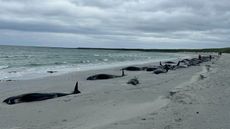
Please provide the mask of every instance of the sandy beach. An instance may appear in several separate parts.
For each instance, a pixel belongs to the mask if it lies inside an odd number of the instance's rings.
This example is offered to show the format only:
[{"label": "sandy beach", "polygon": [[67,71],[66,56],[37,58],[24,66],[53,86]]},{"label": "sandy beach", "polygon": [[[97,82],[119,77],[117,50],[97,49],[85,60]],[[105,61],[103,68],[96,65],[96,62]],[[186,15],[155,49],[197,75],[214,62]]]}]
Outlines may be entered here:
[{"label": "sandy beach", "polygon": [[[219,58],[199,65],[175,70],[171,70],[167,73],[156,75],[151,72],[141,71],[129,71],[125,72],[126,76],[119,78],[91,81],[85,79],[89,76],[100,73],[104,73],[117,75],[121,74],[120,67],[115,68],[75,72],[67,74],[36,79],[27,80],[5,81],[0,81],[0,100],[2,101],[8,97],[31,92],[63,92],[68,93],[73,91],[76,81],[79,81],[79,89],[82,93],[43,101],[10,105],[0,102],[0,129],[229,129],[230,125],[230,113],[229,109],[230,103],[230,90],[229,86],[230,82],[230,54],[224,54]],[[127,84],[128,80],[137,77],[140,82],[139,86]],[[148,66],[151,64],[142,64],[142,66]]]}]

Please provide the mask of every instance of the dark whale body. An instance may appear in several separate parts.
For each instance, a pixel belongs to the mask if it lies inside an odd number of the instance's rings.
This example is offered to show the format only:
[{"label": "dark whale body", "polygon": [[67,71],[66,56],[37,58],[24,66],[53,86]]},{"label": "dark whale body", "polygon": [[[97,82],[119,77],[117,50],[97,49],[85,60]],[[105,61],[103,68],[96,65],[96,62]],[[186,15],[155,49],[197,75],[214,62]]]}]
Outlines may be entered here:
[{"label": "dark whale body", "polygon": [[93,75],[88,77],[87,80],[100,80],[109,79],[121,77],[125,76],[124,71],[122,68],[122,75],[117,75],[103,74],[99,74]]},{"label": "dark whale body", "polygon": [[154,70],[153,73],[156,74],[167,73],[169,71],[166,69],[159,69],[161,68]]},{"label": "dark whale body", "polygon": [[73,92],[71,93],[32,93],[24,94],[16,96],[10,97],[4,100],[3,102],[8,104],[10,105],[19,103],[28,102],[41,101],[49,99],[58,98],[56,97],[61,97],[73,94],[78,94],[81,92],[78,89],[78,81],[75,86],[75,88]]},{"label": "dark whale body", "polygon": [[171,61],[167,61],[163,63],[170,64],[175,64],[175,62]]},{"label": "dark whale body", "polygon": [[134,66],[128,66],[130,67],[123,68],[123,70],[132,71],[139,71],[144,70],[142,68]]},{"label": "dark whale body", "polygon": [[145,71],[153,71],[159,68],[155,67],[150,67],[145,69],[147,70]]},{"label": "dark whale body", "polygon": [[157,69],[153,70],[153,73],[156,74],[167,73],[168,71],[169,69],[170,71],[170,66],[172,65],[166,64],[162,65],[161,61],[160,64],[160,65]]},{"label": "dark whale body", "polygon": [[97,74],[92,76],[91,76],[86,79],[89,80],[97,80],[110,79],[120,77],[122,76],[113,75],[107,74]]}]

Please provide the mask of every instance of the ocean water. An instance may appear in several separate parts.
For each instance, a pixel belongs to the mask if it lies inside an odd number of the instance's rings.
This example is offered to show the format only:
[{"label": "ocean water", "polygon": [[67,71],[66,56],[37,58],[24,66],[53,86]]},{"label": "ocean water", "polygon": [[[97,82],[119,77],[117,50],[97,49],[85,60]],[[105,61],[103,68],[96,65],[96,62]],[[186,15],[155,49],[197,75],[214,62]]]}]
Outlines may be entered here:
[{"label": "ocean water", "polygon": [[[137,63],[141,63],[156,62],[162,60],[168,60],[180,58],[181,55],[177,54],[165,53],[147,52],[131,51],[107,50],[92,50],[74,49],[60,48],[38,47],[34,47],[12,46],[0,46],[0,80],[15,79],[25,79],[40,78],[40,77],[56,75],[75,71],[79,71],[97,69],[136,64]],[[47,71],[57,71],[54,73],[50,73]]]}]

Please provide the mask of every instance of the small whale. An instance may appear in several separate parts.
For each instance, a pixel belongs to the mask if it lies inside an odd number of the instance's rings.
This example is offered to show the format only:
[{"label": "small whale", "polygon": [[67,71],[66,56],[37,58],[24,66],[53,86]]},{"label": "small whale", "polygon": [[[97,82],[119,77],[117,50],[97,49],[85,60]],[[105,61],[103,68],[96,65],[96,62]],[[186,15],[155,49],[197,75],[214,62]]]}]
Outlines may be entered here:
[{"label": "small whale", "polygon": [[189,67],[185,64],[181,64],[181,62],[184,63],[182,61],[178,61],[177,65],[175,65],[173,66],[173,70],[182,68],[186,68]]},{"label": "small whale", "polygon": [[128,84],[136,85],[139,84],[139,79],[138,81],[137,77],[134,78],[129,80],[127,83]]},{"label": "small whale", "polygon": [[163,63],[170,64],[175,64],[175,62],[171,61],[167,61]]},{"label": "small whale", "polygon": [[162,65],[161,61],[160,64],[159,69],[165,69],[167,71],[171,69],[171,65],[170,64],[166,64]]},{"label": "small whale", "polygon": [[[169,65],[168,63],[167,66],[169,69],[170,70],[175,70],[179,68],[185,68],[185,66],[181,65],[180,66],[181,61],[177,61],[179,62],[175,65],[171,64]],[[166,65],[165,64],[165,66],[166,66]]]},{"label": "small whale", "polygon": [[142,68],[134,66],[128,66],[130,67],[123,68],[123,70],[132,71],[139,71],[144,70]]},{"label": "small whale", "polygon": [[148,67],[147,69],[146,67],[146,71],[153,71],[159,68],[157,67]]},{"label": "small whale", "polygon": [[57,71],[47,71],[47,73],[55,73],[59,71]]},{"label": "small whale", "polygon": [[109,79],[121,77],[125,76],[124,71],[122,68],[122,75],[117,75],[103,74],[98,74],[91,76],[88,77],[87,80],[100,80]]},{"label": "small whale", "polygon": [[86,79],[89,80],[97,80],[110,79],[119,77],[121,76],[107,74],[97,74],[92,76],[91,76]]},{"label": "small whale", "polygon": [[160,68],[153,71],[154,74],[167,73],[168,71],[168,69],[162,69]]},{"label": "small whale", "polygon": [[78,89],[78,82],[76,82],[75,88],[73,92],[71,93],[29,93],[16,96],[10,97],[4,100],[3,103],[9,104],[9,105],[21,103],[26,102],[42,101],[44,100],[51,99],[59,97],[61,97],[74,94],[78,94],[81,92]]}]

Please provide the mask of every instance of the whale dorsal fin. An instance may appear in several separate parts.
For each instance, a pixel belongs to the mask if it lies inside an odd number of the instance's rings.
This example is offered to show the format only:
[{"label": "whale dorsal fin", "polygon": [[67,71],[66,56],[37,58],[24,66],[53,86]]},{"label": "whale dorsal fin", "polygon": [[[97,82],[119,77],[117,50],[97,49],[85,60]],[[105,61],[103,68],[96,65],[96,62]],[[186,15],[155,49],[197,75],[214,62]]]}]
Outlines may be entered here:
[{"label": "whale dorsal fin", "polygon": [[73,90],[73,94],[76,94],[81,93],[78,89],[78,82],[77,80],[74,91]]},{"label": "whale dorsal fin", "polygon": [[122,76],[121,74],[122,77],[125,76],[124,69],[122,69]]},{"label": "whale dorsal fin", "polygon": [[178,61],[177,66],[179,66],[181,61]]},{"label": "whale dorsal fin", "polygon": [[160,60],[160,66],[163,66],[161,62]]}]

